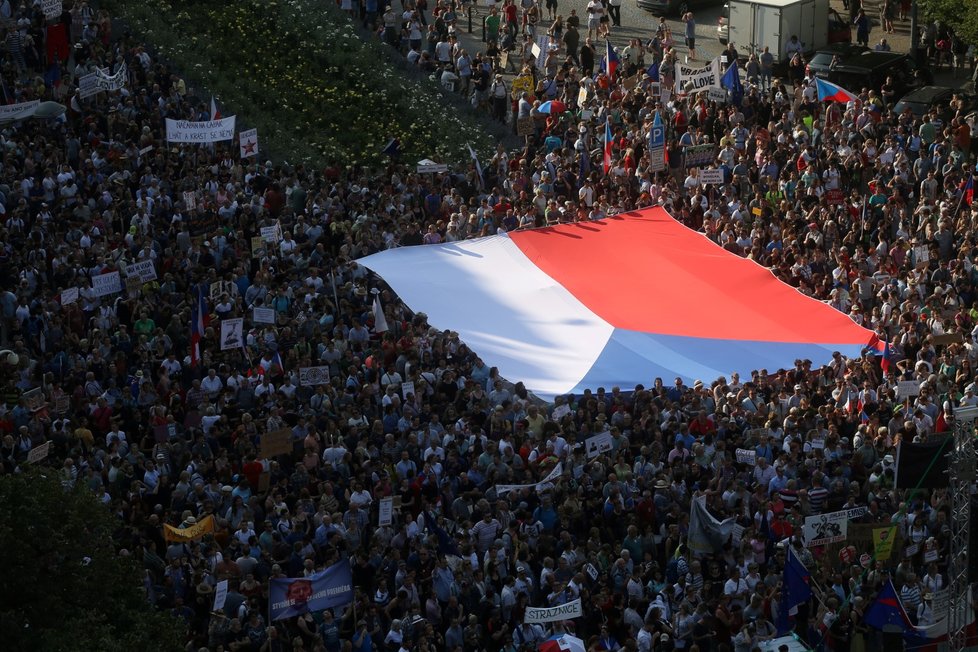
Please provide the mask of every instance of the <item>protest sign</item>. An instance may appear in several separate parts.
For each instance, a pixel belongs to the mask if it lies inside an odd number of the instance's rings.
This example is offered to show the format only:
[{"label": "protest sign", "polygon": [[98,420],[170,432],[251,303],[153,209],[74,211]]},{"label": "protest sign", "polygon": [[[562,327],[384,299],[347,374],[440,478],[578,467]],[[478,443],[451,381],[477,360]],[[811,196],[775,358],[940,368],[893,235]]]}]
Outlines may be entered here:
[{"label": "protest sign", "polygon": [[889,560],[896,540],[896,526],[891,526],[880,528],[873,530],[874,549],[874,553],[877,560],[882,561]]},{"label": "protest sign", "polygon": [[45,405],[46,400],[45,396],[40,388],[33,388],[21,394],[21,399],[23,402],[26,409],[32,412],[42,409]]},{"label": "protest sign", "polygon": [[725,89],[721,88],[707,88],[707,97],[708,101],[720,103],[726,103],[727,99],[727,93]]},{"label": "protest sign", "polygon": [[64,306],[69,305],[77,301],[79,297],[79,292],[78,288],[67,288],[61,292],[60,299],[61,305]]},{"label": "protest sign", "polygon": [[135,277],[142,283],[150,282],[158,278],[155,270],[155,266],[152,260],[145,260],[129,264],[126,268],[126,273],[127,277]]},{"label": "protest sign", "polygon": [[182,195],[184,204],[186,210],[191,211],[196,209],[197,205],[195,192],[191,191],[184,191]]},{"label": "protest sign", "polygon": [[963,335],[959,332],[954,332],[952,333],[947,333],[939,335],[933,335],[931,338],[933,345],[938,346],[959,343],[963,342]]},{"label": "protest sign", "polygon": [[166,119],[166,140],[171,143],[212,143],[234,139],[235,125],[235,115],[218,120],[202,121],[190,121]]},{"label": "protest sign", "polygon": [[328,366],[316,366],[314,367],[302,367],[299,371],[299,386],[305,386],[325,385],[329,383],[330,375]]},{"label": "protest sign", "polygon": [[541,482],[533,484],[513,485],[496,485],[494,488],[498,497],[500,497],[507,493],[520,490],[526,488],[533,488],[538,491],[542,489],[547,484],[553,481],[561,475],[563,470],[562,463],[557,463],[551,471]]},{"label": "protest sign", "polygon": [[214,521],[213,516],[208,515],[195,524],[185,528],[177,528],[164,523],[164,536],[165,540],[171,542],[184,543],[198,540],[206,535],[214,533]]},{"label": "protest sign", "polygon": [[393,505],[393,501],[392,497],[386,497],[381,499],[380,499],[378,507],[378,526],[388,526],[392,524]]},{"label": "protest sign", "polygon": [[51,441],[47,441],[42,444],[33,448],[28,452],[27,461],[28,463],[35,464],[45,459],[49,453],[51,445]]},{"label": "protest sign", "polygon": [[228,580],[224,579],[217,583],[215,593],[214,601],[212,610],[216,612],[218,610],[223,608],[225,604],[228,592]]},{"label": "protest sign", "polygon": [[116,271],[103,274],[92,277],[92,286],[95,296],[101,297],[120,292],[122,291],[122,287],[120,273]]},{"label": "protest sign", "polygon": [[6,105],[0,105],[0,123],[4,123],[27,118],[32,117],[40,104],[38,100]]},{"label": "protest sign", "polygon": [[97,72],[92,72],[78,77],[77,84],[80,99],[86,99],[98,93],[100,90],[97,83]]},{"label": "protest sign", "polygon": [[571,602],[559,606],[538,608],[534,607],[526,607],[524,618],[524,623],[530,624],[554,622],[577,618],[583,615],[581,600],[579,598]]},{"label": "protest sign", "polygon": [[586,455],[589,460],[603,453],[613,449],[613,440],[610,431],[594,435],[586,439],[585,444]]},{"label": "protest sign", "polygon": [[44,15],[47,20],[56,19],[60,17],[63,11],[62,0],[41,0],[41,8]]},{"label": "protest sign", "polygon": [[848,528],[848,521],[862,516],[868,511],[867,507],[863,506],[846,510],[842,510],[825,514],[809,516],[805,520],[803,528],[803,537],[807,548],[846,540]]},{"label": "protest sign", "polygon": [[260,230],[261,237],[265,243],[276,243],[283,239],[280,226],[276,224],[274,225],[261,227]]},{"label": "protest sign", "polygon": [[253,309],[253,321],[256,323],[275,324],[275,310],[271,308],[263,308],[257,307]]},{"label": "protest sign", "polygon": [[700,182],[704,184],[722,184],[724,181],[723,170],[715,168],[704,168],[699,171],[698,177]]},{"label": "protest sign", "polygon": [[221,320],[221,350],[232,350],[244,347],[243,332],[243,318],[232,318]]},{"label": "protest sign", "polygon": [[269,582],[269,613],[272,621],[280,620],[349,604],[353,601],[354,594],[353,590],[352,569],[348,559],[333,565],[318,573],[302,578],[271,578]]},{"label": "protest sign", "polygon": [[705,144],[686,146],[683,151],[684,155],[684,163],[686,167],[702,167],[713,162],[715,157],[713,144]]},{"label": "protest sign", "polygon": [[406,381],[401,383],[401,390],[403,398],[406,399],[409,395],[416,394],[415,385],[413,381]]},{"label": "protest sign", "polygon": [[535,121],[533,117],[517,118],[517,136],[532,136],[535,132]]},{"label": "protest sign", "polygon": [[141,289],[141,280],[137,277],[127,277],[125,285],[127,296],[132,299],[136,298],[139,296]]},{"label": "protest sign", "polygon": [[243,131],[239,134],[240,157],[245,158],[258,155],[258,142],[257,129],[254,128],[249,130]]},{"label": "protest sign", "polygon": [[899,381],[897,387],[898,396],[902,399],[919,396],[920,392],[920,381]]},{"label": "protest sign", "polygon": [[737,462],[752,465],[756,465],[756,451],[751,449],[746,449],[738,448],[735,452]]},{"label": "protest sign", "polygon": [[825,192],[825,198],[828,204],[831,206],[839,205],[843,203],[845,198],[843,191],[839,189],[830,189]]},{"label": "protest sign", "polygon": [[914,259],[917,264],[923,263],[929,261],[930,257],[929,247],[926,245],[921,245],[913,247]]},{"label": "protest sign", "polygon": [[290,454],[293,449],[291,429],[286,428],[262,434],[260,438],[260,457],[267,459],[282,455]]},{"label": "protest sign", "polygon": [[682,63],[676,64],[676,77],[675,86],[677,93],[681,94],[698,91],[710,88],[721,88],[720,79],[721,79],[720,64],[719,59],[715,59],[701,69],[694,68]]}]

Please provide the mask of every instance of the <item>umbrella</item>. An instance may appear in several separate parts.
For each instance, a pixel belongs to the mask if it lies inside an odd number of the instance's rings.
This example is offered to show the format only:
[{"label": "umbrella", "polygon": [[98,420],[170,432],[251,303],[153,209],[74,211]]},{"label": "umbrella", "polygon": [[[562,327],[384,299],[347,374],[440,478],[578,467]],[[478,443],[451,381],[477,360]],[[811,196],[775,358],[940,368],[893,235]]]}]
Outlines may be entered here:
[{"label": "umbrella", "polygon": [[563,634],[543,642],[539,645],[538,652],[586,652],[583,640],[567,634]]},{"label": "umbrella", "polygon": [[540,113],[553,114],[563,113],[566,109],[566,105],[561,102],[552,100],[544,102],[540,105],[539,110]]},{"label": "umbrella", "polygon": [[52,101],[45,101],[40,104],[34,113],[34,117],[39,118],[55,118],[65,113],[67,109],[65,105]]}]

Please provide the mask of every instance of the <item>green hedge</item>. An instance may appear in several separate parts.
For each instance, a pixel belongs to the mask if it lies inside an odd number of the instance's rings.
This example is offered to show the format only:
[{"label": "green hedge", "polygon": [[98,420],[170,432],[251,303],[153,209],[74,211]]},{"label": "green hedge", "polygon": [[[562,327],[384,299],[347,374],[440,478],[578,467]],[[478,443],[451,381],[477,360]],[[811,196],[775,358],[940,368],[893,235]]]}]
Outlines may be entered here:
[{"label": "green hedge", "polygon": [[393,65],[382,44],[362,40],[348,17],[331,0],[237,0],[233,2],[210,0],[103,0],[103,4],[128,24],[134,36],[150,45],[192,83],[217,97],[225,114],[237,113],[241,127],[258,127],[260,146],[292,162],[319,165],[333,161],[375,166],[387,160],[380,150],[392,136],[400,137],[403,159],[412,162],[425,157],[449,163],[468,160],[467,143],[484,155],[493,149],[485,124],[473,115],[461,112],[439,86],[427,79],[415,79]]}]

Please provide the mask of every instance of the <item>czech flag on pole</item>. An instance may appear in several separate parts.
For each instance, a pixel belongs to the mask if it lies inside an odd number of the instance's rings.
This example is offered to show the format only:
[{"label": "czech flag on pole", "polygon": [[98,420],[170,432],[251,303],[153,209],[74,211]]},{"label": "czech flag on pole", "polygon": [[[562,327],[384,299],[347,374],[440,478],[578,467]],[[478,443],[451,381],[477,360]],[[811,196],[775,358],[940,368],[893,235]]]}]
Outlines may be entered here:
[{"label": "czech flag on pole", "polygon": [[820,78],[816,78],[816,87],[818,95],[818,102],[824,102],[826,101],[839,102],[844,104],[850,101],[860,102],[857,96],[837,85]]},{"label": "czech flag on pole", "polygon": [[617,54],[611,45],[609,40],[606,40],[606,54],[603,67],[610,80],[614,81],[617,69],[620,62]]},{"label": "czech flag on pole", "polygon": [[970,206],[973,201],[974,189],[974,176],[973,174],[969,176],[967,181],[963,187],[963,198],[964,202]]},{"label": "czech flag on pole", "polygon": [[881,361],[881,368],[885,377],[889,377],[891,362],[891,352],[889,342],[886,342],[885,344],[883,353]]},{"label": "czech flag on pole", "polygon": [[610,115],[606,119],[604,144],[603,167],[604,173],[606,176],[609,172],[612,164],[612,132],[610,126]]}]

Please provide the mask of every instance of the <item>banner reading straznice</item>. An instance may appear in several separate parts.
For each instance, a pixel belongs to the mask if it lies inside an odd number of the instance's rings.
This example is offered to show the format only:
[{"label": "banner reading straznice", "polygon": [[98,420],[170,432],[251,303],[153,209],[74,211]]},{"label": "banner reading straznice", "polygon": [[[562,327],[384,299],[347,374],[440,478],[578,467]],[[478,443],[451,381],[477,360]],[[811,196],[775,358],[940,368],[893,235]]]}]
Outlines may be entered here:
[{"label": "banner reading straznice", "polygon": [[678,94],[693,93],[710,88],[721,88],[721,71],[718,57],[701,69],[696,69],[681,63],[676,66],[676,78],[675,87]]},{"label": "banner reading straznice", "polygon": [[524,623],[543,623],[568,620],[580,617],[583,615],[581,600],[579,598],[574,601],[553,607],[536,608],[532,607],[527,607],[525,612]]},{"label": "banner reading straznice", "polygon": [[218,120],[208,121],[186,121],[167,119],[166,123],[167,141],[173,143],[212,143],[222,141],[233,140],[235,132],[235,115]]}]

